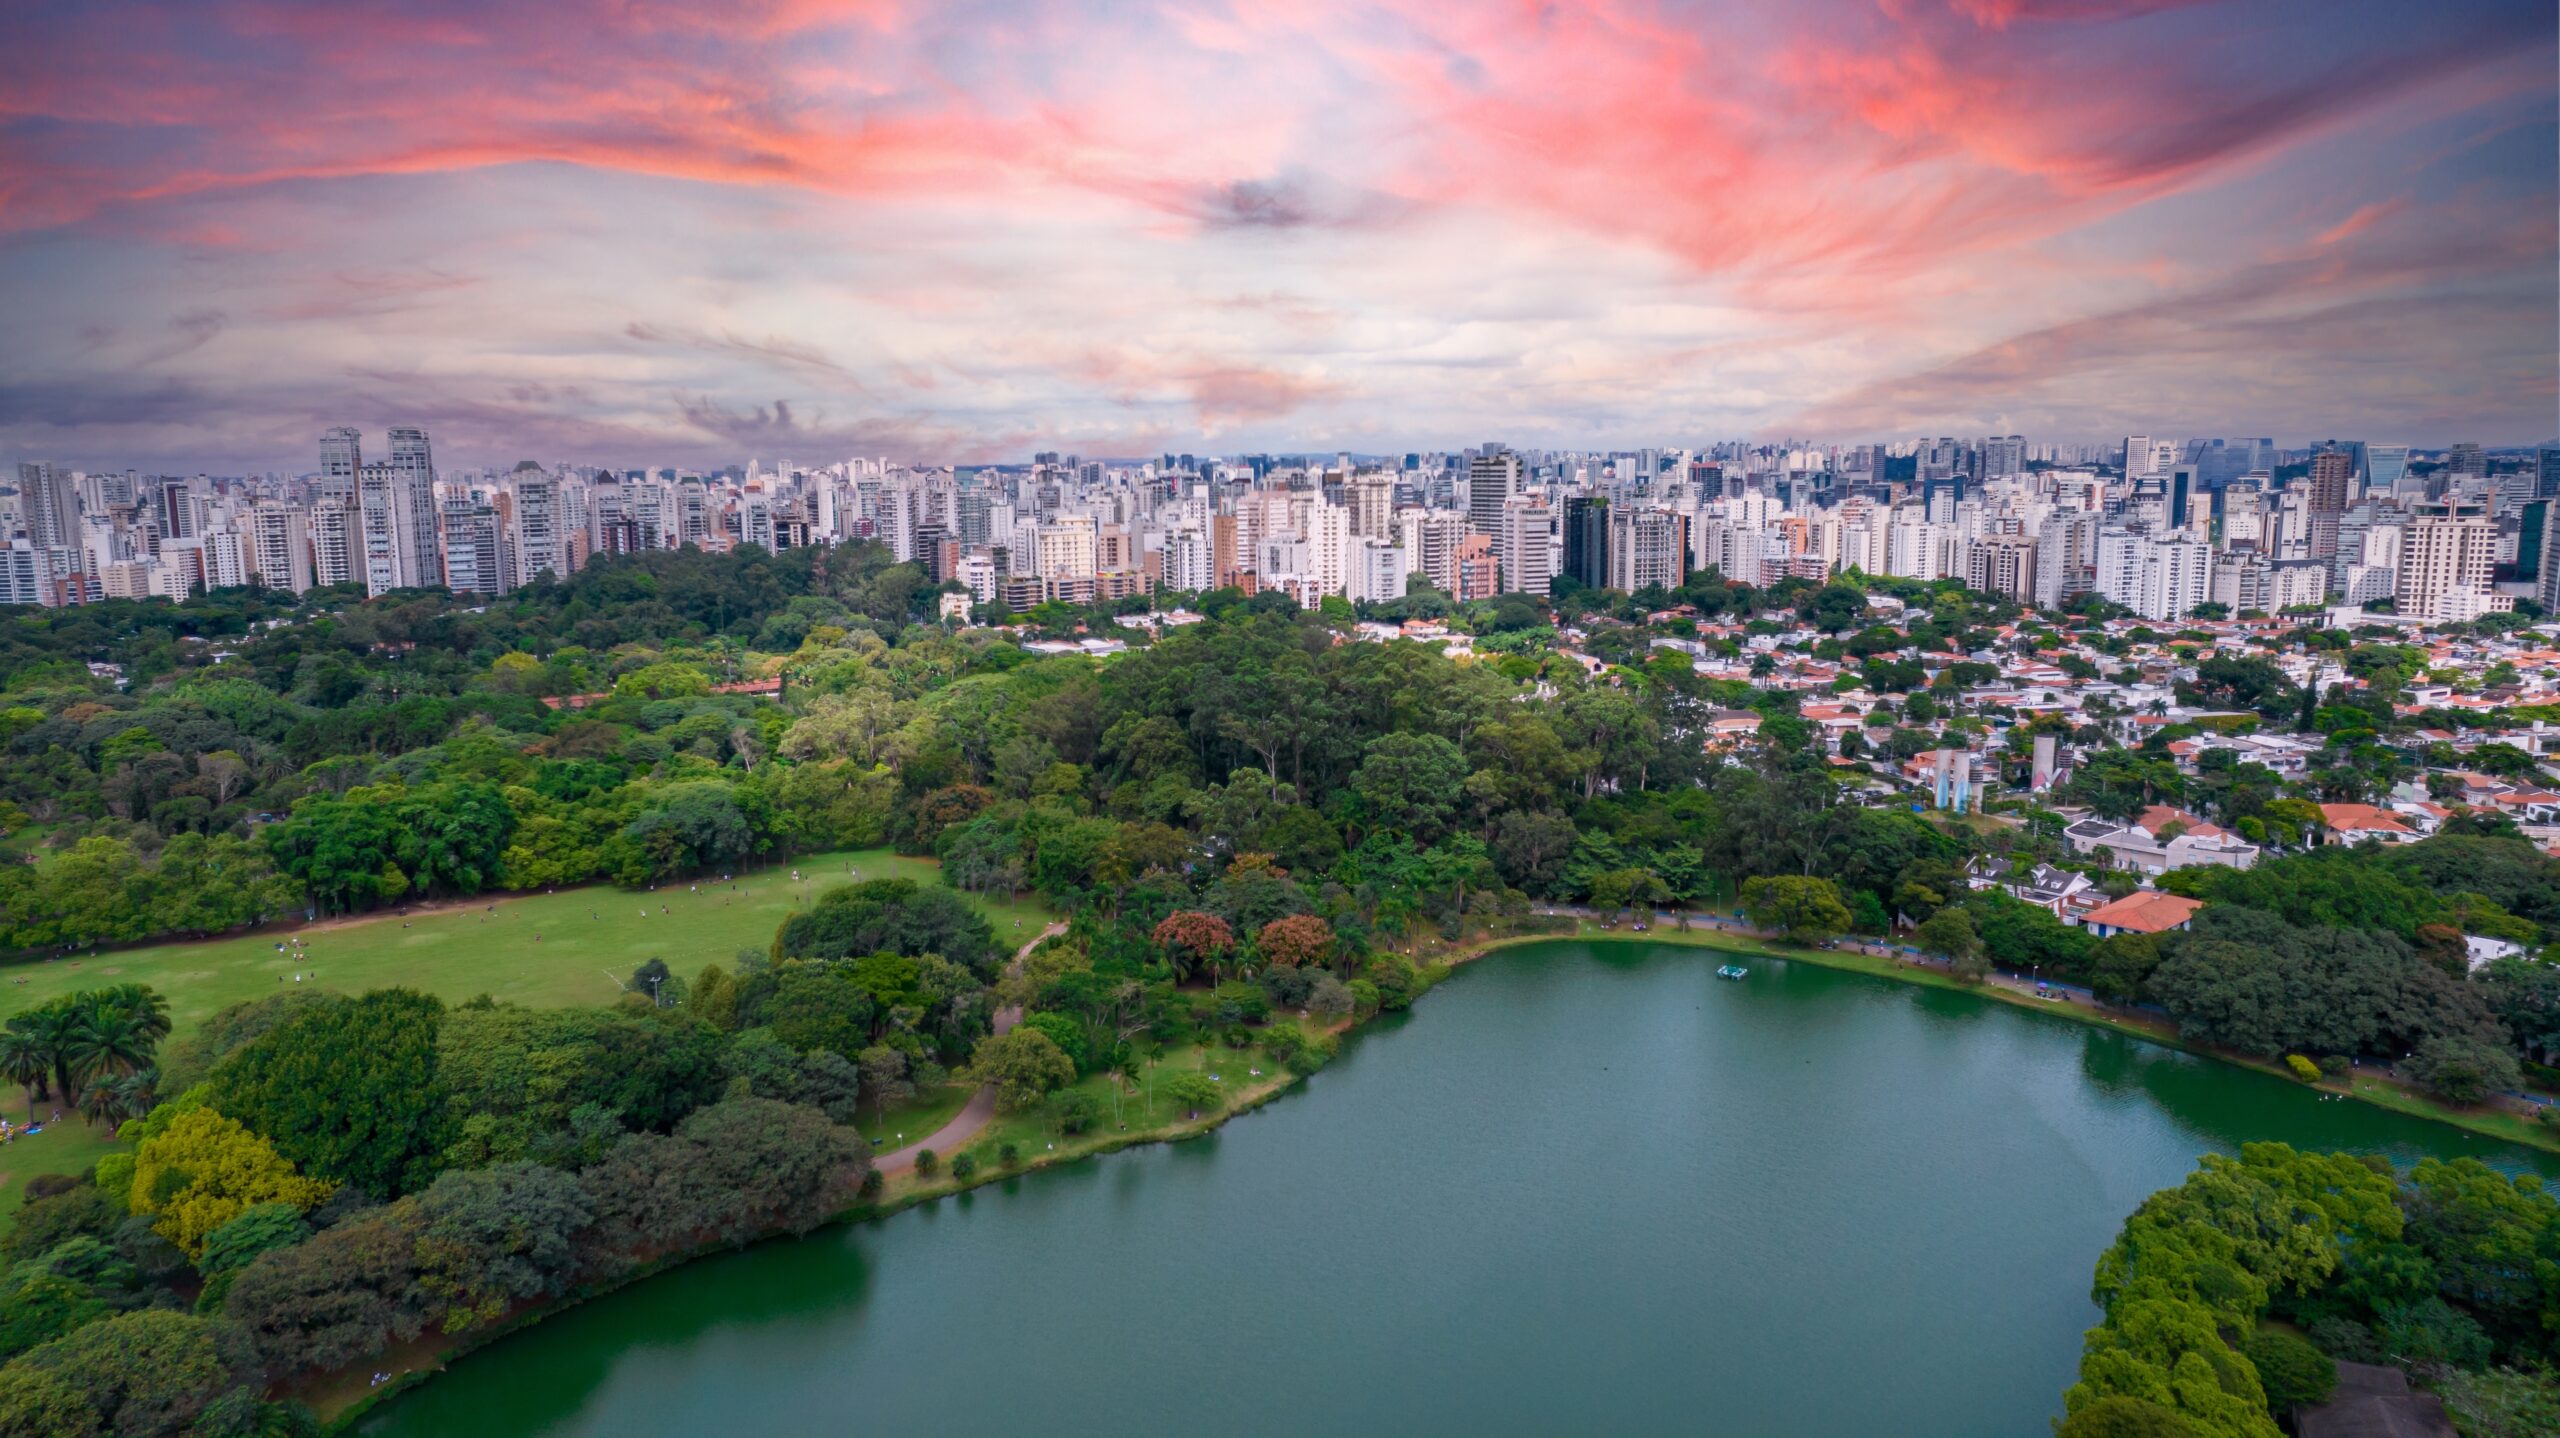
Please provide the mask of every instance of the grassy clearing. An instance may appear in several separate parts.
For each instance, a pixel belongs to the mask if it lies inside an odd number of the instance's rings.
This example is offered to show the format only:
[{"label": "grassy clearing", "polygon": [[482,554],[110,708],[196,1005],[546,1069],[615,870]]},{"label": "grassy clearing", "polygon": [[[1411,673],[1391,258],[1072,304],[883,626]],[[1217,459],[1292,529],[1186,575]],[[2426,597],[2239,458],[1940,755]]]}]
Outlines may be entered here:
[{"label": "grassy clearing", "polygon": [[[831,885],[859,877],[940,882],[936,863],[873,850],[809,856],[737,876],[734,885],[671,885],[649,893],[594,886],[552,893],[493,896],[435,909],[295,926],[274,925],[246,936],[109,951],[91,957],[13,965],[0,985],[0,1020],[70,992],[121,982],[144,982],[168,998],[174,1030],[181,1034],[222,1008],[300,981],[350,995],[397,984],[457,1002],[478,994],[534,1006],[611,1003],[633,967],[654,956],[688,979],[710,961],[730,965],[740,948],[765,949],[782,920]],[[25,1182],[40,1173],[78,1173],[115,1146],[73,1118],[62,1127],[0,1149],[0,1225],[22,1203]],[[982,900],[971,894],[1008,952],[1051,917],[1035,904]],[[966,1102],[965,1085],[887,1113],[890,1130],[931,1131]],[[0,1091],[0,1108],[23,1109],[23,1093]],[[296,935],[305,943],[281,954],[276,943]]]},{"label": "grassy clearing", "polygon": [[[0,1145],[0,1230],[4,1230],[17,1209],[23,1204],[28,1180],[43,1174],[77,1174],[117,1147],[116,1139],[68,1112],[60,1123],[47,1123],[42,1133]],[[5,1111],[13,1124],[25,1117],[24,1094],[13,1086],[6,1091]]]},{"label": "grassy clearing", "polygon": [[[730,964],[741,948],[765,949],[782,920],[831,885],[859,876],[939,883],[937,864],[877,850],[812,856],[738,876],[733,885],[670,885],[648,893],[593,886],[547,894],[492,895],[436,909],[288,927],[275,925],[243,936],[102,952],[94,957],[15,964],[0,985],[0,1019],[69,992],[119,982],[144,982],[167,997],[179,1033],[227,1005],[276,992],[296,979],[345,994],[402,984],[457,1002],[485,992],[501,1001],[543,1006],[612,1002],[632,968],[654,956],[688,979],[709,961]],[[1036,905],[969,898],[995,923],[997,942],[1008,950],[1050,917]],[[280,954],[275,945],[293,936],[305,941]]]}]

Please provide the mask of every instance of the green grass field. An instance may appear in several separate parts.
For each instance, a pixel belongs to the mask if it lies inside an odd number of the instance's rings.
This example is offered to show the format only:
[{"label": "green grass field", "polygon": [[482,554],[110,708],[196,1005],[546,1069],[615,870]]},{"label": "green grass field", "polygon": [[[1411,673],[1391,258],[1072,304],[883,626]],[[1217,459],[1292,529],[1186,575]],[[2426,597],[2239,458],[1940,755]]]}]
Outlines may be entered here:
[{"label": "green grass field", "polygon": [[[938,884],[938,865],[877,850],[809,856],[738,877],[734,886],[678,884],[647,893],[597,886],[546,894],[491,896],[463,905],[290,928],[277,925],[247,936],[104,952],[94,957],[13,965],[0,972],[0,1020],[69,992],[123,982],[143,982],[168,998],[175,1031],[182,1034],[221,1008],[301,982],[350,995],[397,984],[457,1002],[485,992],[501,1001],[543,1006],[613,1002],[631,969],[656,956],[688,980],[709,962],[731,966],[740,948],[765,949],[782,920],[830,886],[851,880],[896,877]],[[72,1117],[61,1127],[0,1150],[0,1222],[20,1204],[26,1179],[40,1173],[79,1171],[113,1146]],[[1051,918],[1039,906],[969,898],[995,925],[997,941],[1010,952]],[[966,1097],[938,1095],[888,1116],[899,1127],[934,1126]],[[22,1118],[24,1094],[12,1088],[0,1093],[0,1112]],[[305,942],[281,954],[276,943],[295,935]]]},{"label": "green grass field", "polygon": [[[501,1001],[544,1006],[612,1002],[632,968],[655,956],[689,979],[710,961],[730,966],[740,948],[765,949],[783,918],[856,870],[863,879],[897,877],[938,884],[937,865],[880,850],[812,856],[740,876],[732,886],[677,884],[646,893],[596,886],[546,894],[503,895],[402,917],[381,915],[290,929],[274,926],[245,936],[111,951],[93,957],[10,965],[0,986],[0,1019],[74,991],[122,982],[144,982],[167,998],[179,1033],[222,1008],[301,981],[348,994],[399,984],[458,1002],[484,992]],[[998,943],[1010,950],[1048,921],[1037,905],[978,901],[995,925]],[[275,945],[296,935],[305,942],[281,954]]]}]

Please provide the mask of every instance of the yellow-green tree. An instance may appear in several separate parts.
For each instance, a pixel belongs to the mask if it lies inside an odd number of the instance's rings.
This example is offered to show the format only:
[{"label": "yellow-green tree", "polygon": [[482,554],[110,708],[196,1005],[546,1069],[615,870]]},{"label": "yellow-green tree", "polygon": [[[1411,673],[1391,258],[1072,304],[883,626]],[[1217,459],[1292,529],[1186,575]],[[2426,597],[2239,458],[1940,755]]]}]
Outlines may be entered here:
[{"label": "yellow-green tree", "polygon": [[179,1114],[160,1132],[144,1142],[135,1155],[129,1202],[134,1213],[157,1216],[153,1228],[195,1260],[202,1257],[206,1235],[255,1204],[280,1201],[307,1211],[329,1197],[335,1185],[302,1176],[269,1143],[239,1123],[209,1108],[195,1108]]}]

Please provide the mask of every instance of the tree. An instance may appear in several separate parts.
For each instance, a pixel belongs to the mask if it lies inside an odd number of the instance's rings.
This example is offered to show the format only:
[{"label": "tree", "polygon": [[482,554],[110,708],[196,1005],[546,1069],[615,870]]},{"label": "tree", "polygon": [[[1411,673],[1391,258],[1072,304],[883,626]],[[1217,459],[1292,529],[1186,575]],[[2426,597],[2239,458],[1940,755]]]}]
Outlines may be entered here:
[{"label": "tree", "polygon": [[442,1002],[413,990],[391,989],[315,1006],[237,1052],[216,1071],[211,1084],[212,1105],[272,1140],[279,1152],[307,1172],[384,1196],[412,1192],[430,1182],[453,1135],[438,1068]]},{"label": "tree", "polygon": [[188,1433],[200,1413],[242,1382],[247,1354],[221,1323],[163,1310],[145,1310],[94,1322],[30,1351],[10,1365],[11,1384],[0,1398],[0,1416],[27,1397],[26,1379],[51,1379],[44,1402],[51,1426],[22,1428],[11,1422],[8,1432],[55,1433],[98,1432],[129,1438],[169,1438]]},{"label": "tree", "polygon": [[1163,950],[1179,976],[1186,976],[1194,967],[1219,963],[1234,944],[1233,932],[1226,921],[1216,915],[1196,910],[1177,910],[1160,921],[1151,933],[1154,943]]},{"label": "tree", "polygon": [[2428,1091],[2455,1105],[2478,1104],[2492,1094],[2519,1089],[2523,1081],[2514,1057],[2501,1047],[2468,1034],[2443,1034],[2426,1038],[2407,1065],[2410,1076]]},{"label": "tree", "polygon": [[2279,1329],[2261,1329],[2248,1335],[2240,1347],[2258,1373],[2270,1412],[2280,1417],[2297,1407],[2325,1403],[2335,1390],[2338,1375],[2335,1361],[2302,1338]]},{"label": "tree", "polygon": [[1280,967],[1322,968],[1331,963],[1336,940],[1332,925],[1316,915],[1293,915],[1268,922],[1257,932],[1256,945],[1265,963]]},{"label": "tree", "polygon": [[911,957],[937,953],[991,982],[1002,964],[992,925],[956,893],[940,886],[926,887],[906,879],[881,879],[837,887],[822,894],[811,910],[795,914],[780,927],[772,950],[775,958],[833,959],[890,953]]},{"label": "tree", "polygon": [[1421,846],[1430,846],[1447,832],[1469,772],[1464,755],[1452,742],[1435,734],[1395,732],[1370,741],[1359,769],[1352,776],[1348,790],[1363,831],[1406,834]]},{"label": "tree", "polygon": [[448,1334],[497,1320],[514,1304],[555,1297],[566,1290],[579,1263],[575,1240],[593,1218],[593,1202],[575,1178],[538,1163],[515,1162],[484,1169],[448,1171],[416,1199],[423,1286],[444,1310],[440,1326]]},{"label": "tree", "polygon": [[2132,1396],[2116,1395],[2094,1400],[2072,1411],[2055,1429],[2056,1438],[2205,1438],[2204,1431],[2172,1410]]},{"label": "tree", "polygon": [[1193,1070],[1182,1070],[1164,1079],[1160,1092],[1174,1107],[1185,1111],[1188,1117],[1195,1119],[1204,1113],[1213,1113],[1224,1107],[1223,1087],[1203,1073]]},{"label": "tree", "polygon": [[194,1259],[202,1258],[207,1236],[254,1205],[277,1201],[307,1211],[332,1193],[334,1184],[301,1176],[273,1146],[235,1120],[201,1106],[177,1112],[159,1132],[141,1142],[134,1156],[128,1202],[135,1213],[155,1216],[155,1230]]},{"label": "tree", "polygon": [[1754,877],[1745,882],[1740,893],[1744,909],[1756,926],[1779,929],[1796,942],[1819,943],[1846,931],[1852,920],[1836,886],[1828,879],[1787,875]]},{"label": "tree", "polygon": [[1951,973],[1970,981],[1976,981],[1988,974],[1989,962],[1968,911],[1959,906],[1950,905],[1939,910],[1915,929],[1914,938],[1922,949],[1946,961]]},{"label": "tree", "polygon": [[996,1087],[998,1109],[1015,1112],[1035,1105],[1050,1092],[1075,1080],[1075,1064],[1049,1035],[1036,1028],[1019,1027],[1004,1035],[992,1035],[979,1040],[968,1068],[973,1080]]}]

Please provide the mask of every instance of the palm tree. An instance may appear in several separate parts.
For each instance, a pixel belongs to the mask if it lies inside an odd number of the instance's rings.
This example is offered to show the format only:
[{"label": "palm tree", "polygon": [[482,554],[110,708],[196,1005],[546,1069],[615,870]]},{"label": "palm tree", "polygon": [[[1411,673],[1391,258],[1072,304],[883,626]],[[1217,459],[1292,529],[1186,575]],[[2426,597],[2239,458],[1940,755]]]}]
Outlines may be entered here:
[{"label": "palm tree", "polygon": [[84,1116],[111,1129],[150,1111],[156,1099],[157,1071],[148,1068],[95,1084],[83,1097],[81,1106]]},{"label": "palm tree", "polygon": [[22,1018],[11,1022],[5,1031],[0,1031],[0,1076],[23,1086],[29,1105],[29,1122],[34,1122],[37,1102],[50,1091],[47,1086],[52,1071],[52,1056],[32,1026],[24,1023]]},{"label": "palm tree", "polygon": [[169,1031],[166,1001],[143,985],[121,985],[82,994],[73,1001],[78,1020],[69,1038],[76,1064],[83,1075],[129,1075],[151,1065],[159,1039]]},{"label": "palm tree", "polygon": [[44,1057],[50,1071],[55,1093],[65,1102],[77,1101],[77,1071],[73,1052],[73,1039],[80,1022],[80,1014],[70,1001],[58,1000],[21,1016],[16,1022],[22,1025]]}]

